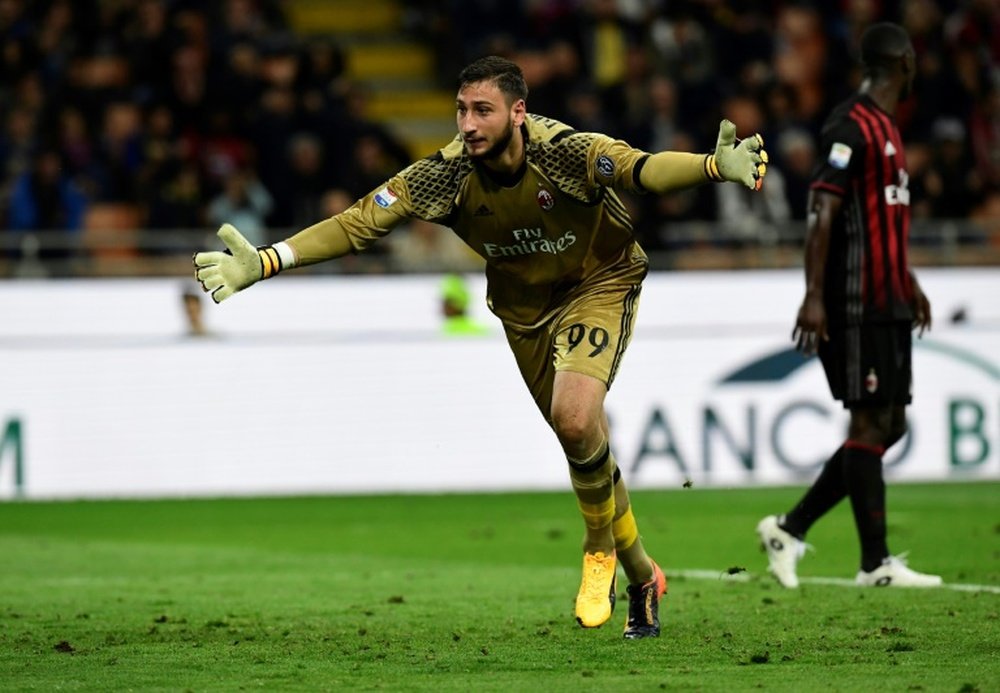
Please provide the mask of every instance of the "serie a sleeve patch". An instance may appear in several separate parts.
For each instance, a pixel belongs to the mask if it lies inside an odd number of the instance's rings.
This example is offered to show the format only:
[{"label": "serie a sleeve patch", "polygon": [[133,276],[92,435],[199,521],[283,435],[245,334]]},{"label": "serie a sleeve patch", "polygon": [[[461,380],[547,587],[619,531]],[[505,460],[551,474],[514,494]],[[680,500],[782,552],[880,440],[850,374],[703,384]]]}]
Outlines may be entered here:
[{"label": "serie a sleeve patch", "polygon": [[835,168],[840,169],[846,169],[850,162],[852,154],[852,148],[844,143],[836,142],[832,145],[828,158],[828,163]]},{"label": "serie a sleeve patch", "polygon": [[394,194],[392,190],[387,187],[385,187],[375,194],[374,200],[381,208],[388,208],[398,200],[398,197]]}]

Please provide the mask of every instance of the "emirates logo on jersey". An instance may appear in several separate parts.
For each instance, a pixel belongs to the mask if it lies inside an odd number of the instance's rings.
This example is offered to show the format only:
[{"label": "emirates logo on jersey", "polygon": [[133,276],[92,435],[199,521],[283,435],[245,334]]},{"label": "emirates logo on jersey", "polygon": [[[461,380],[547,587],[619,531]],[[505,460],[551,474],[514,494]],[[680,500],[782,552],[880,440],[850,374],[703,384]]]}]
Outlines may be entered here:
[{"label": "emirates logo on jersey", "polygon": [[874,394],[878,388],[878,378],[875,372],[874,368],[869,370],[864,382],[866,391],[870,394]]},{"label": "emirates logo on jersey", "polygon": [[548,211],[552,209],[555,203],[555,198],[547,189],[540,189],[537,194],[537,200],[540,207],[543,211]]}]

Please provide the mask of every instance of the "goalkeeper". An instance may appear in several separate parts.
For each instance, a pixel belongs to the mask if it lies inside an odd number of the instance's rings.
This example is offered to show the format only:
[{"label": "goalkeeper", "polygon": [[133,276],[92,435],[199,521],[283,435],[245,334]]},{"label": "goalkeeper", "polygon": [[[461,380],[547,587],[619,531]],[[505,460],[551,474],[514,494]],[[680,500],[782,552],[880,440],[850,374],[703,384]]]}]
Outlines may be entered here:
[{"label": "goalkeeper", "polygon": [[342,213],[319,222],[274,245],[254,249],[231,224],[218,231],[229,252],[199,252],[194,257],[197,279],[217,303],[281,271],[363,251],[407,219],[421,219],[449,227],[486,261],[488,306],[499,319],[526,385],[562,447],[584,527],[582,579],[575,605],[576,620],[584,627],[599,627],[609,619],[615,604],[618,564],[627,579],[628,608],[624,636],[631,639],[659,636],[658,602],[666,590],[665,575],[644,550],[623,477],[610,450],[604,401],[632,335],[647,258],[635,240],[627,211],[616,191],[663,193],[708,182],[731,181],[758,190],[766,171],[767,156],[758,134],[738,142],[733,124],[723,120],[714,153],[663,152],[650,154],[601,134],[581,132],[526,110],[527,87],[519,66],[501,57],[482,57],[459,74],[456,103],[458,135],[448,146],[404,169]]}]

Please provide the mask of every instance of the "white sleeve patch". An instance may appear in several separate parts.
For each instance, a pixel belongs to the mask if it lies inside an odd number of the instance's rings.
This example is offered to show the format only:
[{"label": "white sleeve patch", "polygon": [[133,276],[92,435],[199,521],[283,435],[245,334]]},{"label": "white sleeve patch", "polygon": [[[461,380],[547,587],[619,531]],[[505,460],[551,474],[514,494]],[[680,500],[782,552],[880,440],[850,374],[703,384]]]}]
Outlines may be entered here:
[{"label": "white sleeve patch", "polygon": [[380,207],[387,208],[396,202],[398,198],[397,197],[390,188],[386,187],[375,194],[374,200]]},{"label": "white sleeve patch", "polygon": [[828,158],[828,163],[832,166],[839,169],[847,169],[852,155],[852,151],[851,147],[843,143],[837,142],[832,145]]}]

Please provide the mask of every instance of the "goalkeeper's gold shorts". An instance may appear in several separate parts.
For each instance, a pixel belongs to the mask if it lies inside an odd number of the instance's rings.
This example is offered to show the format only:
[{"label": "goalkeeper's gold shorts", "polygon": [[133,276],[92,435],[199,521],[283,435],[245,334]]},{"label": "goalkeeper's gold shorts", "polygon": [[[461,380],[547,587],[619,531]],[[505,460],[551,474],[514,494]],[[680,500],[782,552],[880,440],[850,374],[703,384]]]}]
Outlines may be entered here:
[{"label": "goalkeeper's gold shorts", "polygon": [[632,335],[638,307],[642,280],[647,269],[644,262],[609,280],[602,280],[599,285],[575,295],[548,321],[529,331],[521,331],[505,326],[505,334],[523,378],[543,416],[549,420],[555,373],[563,370],[586,374],[601,380],[610,389]]}]

